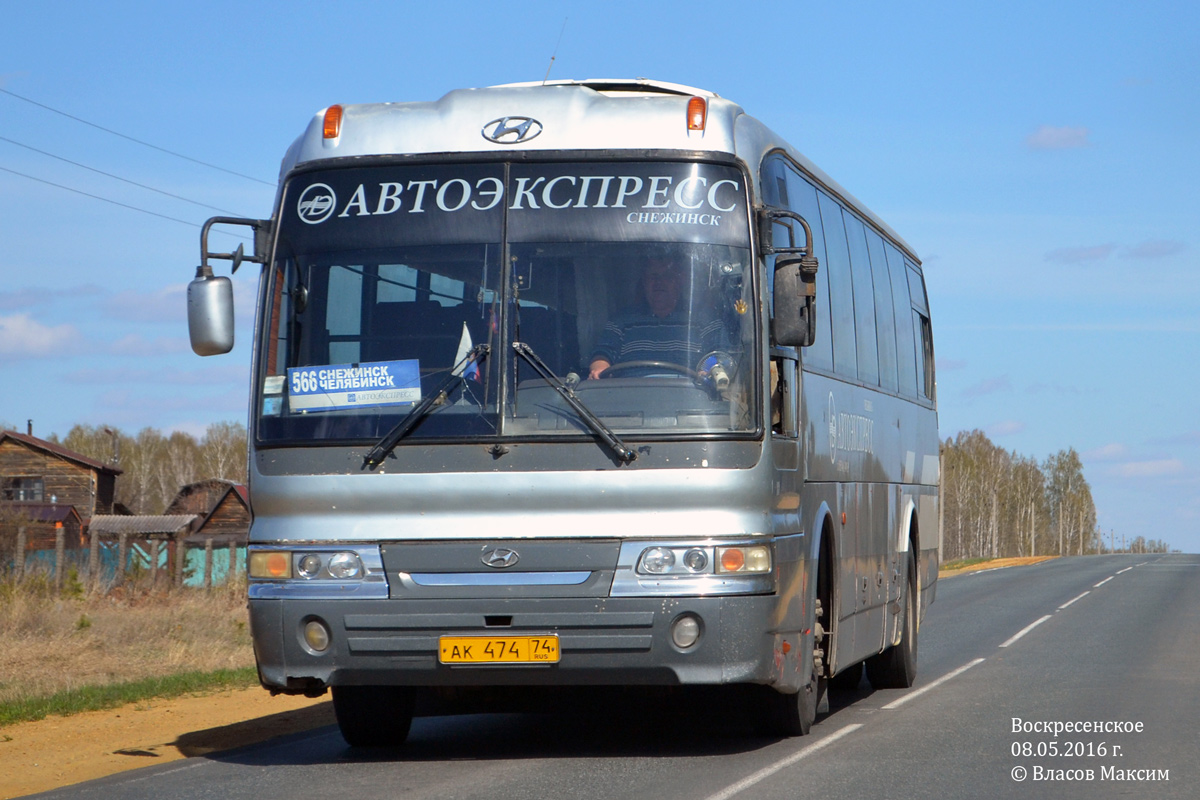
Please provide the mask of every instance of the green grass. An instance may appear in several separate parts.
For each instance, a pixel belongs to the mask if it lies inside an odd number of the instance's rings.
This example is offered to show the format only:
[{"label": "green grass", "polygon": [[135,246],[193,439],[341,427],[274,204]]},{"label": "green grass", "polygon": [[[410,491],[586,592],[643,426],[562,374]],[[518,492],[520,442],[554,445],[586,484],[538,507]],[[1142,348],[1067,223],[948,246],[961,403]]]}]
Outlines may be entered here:
[{"label": "green grass", "polygon": [[108,685],[88,686],[59,692],[46,696],[21,699],[0,704],[0,726],[42,719],[50,715],[68,715],[88,711],[107,709],[154,698],[173,697],[193,693],[258,685],[256,668],[249,667],[238,669],[225,669],[208,672],[189,672]]}]

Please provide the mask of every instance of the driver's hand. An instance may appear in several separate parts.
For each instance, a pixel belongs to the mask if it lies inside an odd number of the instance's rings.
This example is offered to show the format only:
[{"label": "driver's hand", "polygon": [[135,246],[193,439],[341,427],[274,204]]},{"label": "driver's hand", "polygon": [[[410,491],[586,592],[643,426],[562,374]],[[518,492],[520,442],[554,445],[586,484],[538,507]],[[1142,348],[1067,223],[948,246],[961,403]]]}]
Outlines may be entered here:
[{"label": "driver's hand", "polygon": [[601,374],[611,366],[611,363],[604,359],[597,359],[590,364],[589,379],[599,379]]}]

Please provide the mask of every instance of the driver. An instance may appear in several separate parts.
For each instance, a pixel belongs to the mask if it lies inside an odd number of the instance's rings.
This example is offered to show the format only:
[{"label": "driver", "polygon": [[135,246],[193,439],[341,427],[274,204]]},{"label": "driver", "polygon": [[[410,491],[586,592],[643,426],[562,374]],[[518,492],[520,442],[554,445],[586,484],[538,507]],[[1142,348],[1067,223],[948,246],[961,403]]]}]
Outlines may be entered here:
[{"label": "driver", "polygon": [[666,362],[688,369],[700,369],[703,375],[708,369],[698,365],[702,355],[728,352],[727,332],[719,320],[705,316],[695,317],[681,301],[685,295],[686,279],[684,270],[671,260],[661,257],[653,257],[648,260],[641,278],[641,300],[635,308],[609,321],[602,332],[590,360],[589,377],[596,380],[614,364],[639,361]]}]

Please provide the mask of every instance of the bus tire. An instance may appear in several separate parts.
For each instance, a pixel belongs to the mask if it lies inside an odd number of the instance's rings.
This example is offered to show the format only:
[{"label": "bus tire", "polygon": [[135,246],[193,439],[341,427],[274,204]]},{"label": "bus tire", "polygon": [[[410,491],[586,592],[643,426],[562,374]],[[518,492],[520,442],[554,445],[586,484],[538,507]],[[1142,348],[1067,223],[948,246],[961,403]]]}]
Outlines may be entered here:
[{"label": "bus tire", "polygon": [[386,686],[333,686],[332,691],[333,705],[340,733],[351,747],[392,747],[402,745],[408,736],[413,716],[415,693],[411,687]]},{"label": "bus tire", "polygon": [[910,547],[903,625],[900,642],[866,661],[866,672],[869,682],[875,689],[911,687],[915,681],[916,674],[918,642],[917,608],[919,600],[917,592],[916,557],[915,551]]},{"label": "bus tire", "polygon": [[820,708],[826,699],[827,681],[823,674],[823,649],[828,641],[821,623],[821,604],[819,600],[816,605],[816,618],[813,630],[813,645],[814,655],[809,662],[809,680],[797,693],[785,694],[769,688],[764,695],[759,728],[765,735],[785,737],[808,735],[819,710],[827,711],[828,707]]}]

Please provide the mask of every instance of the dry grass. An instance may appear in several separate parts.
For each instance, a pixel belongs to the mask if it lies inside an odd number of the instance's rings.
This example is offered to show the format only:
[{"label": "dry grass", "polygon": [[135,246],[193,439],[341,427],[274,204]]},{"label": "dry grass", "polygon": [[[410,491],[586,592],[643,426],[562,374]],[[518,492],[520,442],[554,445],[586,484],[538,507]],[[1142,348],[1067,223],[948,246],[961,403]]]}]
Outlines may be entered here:
[{"label": "dry grass", "polygon": [[951,562],[941,565],[939,572],[939,578],[946,577],[978,571],[1014,566],[1030,565],[1057,558],[1056,554],[1044,556],[1018,557],[1010,557],[994,559],[967,559]]},{"label": "dry grass", "polygon": [[0,634],[7,645],[0,652],[0,703],[18,701],[84,687],[126,682],[175,673],[253,667],[254,661],[248,629],[244,583],[209,591],[185,589],[177,590],[118,589],[106,595],[81,593],[74,597],[61,597],[36,579],[19,584],[0,582]]}]

